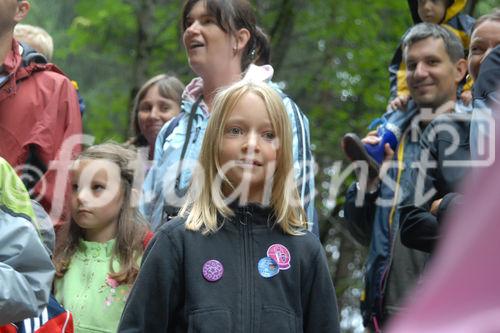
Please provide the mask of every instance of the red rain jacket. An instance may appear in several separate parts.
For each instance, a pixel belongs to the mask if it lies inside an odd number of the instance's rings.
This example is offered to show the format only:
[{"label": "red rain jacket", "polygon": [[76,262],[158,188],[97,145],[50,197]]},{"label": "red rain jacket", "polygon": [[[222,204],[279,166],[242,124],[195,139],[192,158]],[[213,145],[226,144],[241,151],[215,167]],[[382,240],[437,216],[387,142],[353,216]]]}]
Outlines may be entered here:
[{"label": "red rain jacket", "polygon": [[82,124],[77,95],[75,89],[69,79],[54,64],[41,64],[33,62],[23,67],[20,45],[13,39],[11,50],[3,61],[2,65],[4,70],[9,76],[8,80],[0,86],[0,155],[16,169],[27,185],[27,172],[20,169],[22,165],[29,164],[41,170],[40,177],[35,177],[33,183],[28,185],[32,197],[38,200],[51,215],[54,224],[61,224],[69,214],[69,207],[65,199],[68,189],[67,183],[68,175],[61,173],[59,184],[55,190],[57,170],[50,167],[50,162],[61,158],[66,160],[58,165],[68,168],[71,156],[80,152],[80,144],[70,148],[72,154],[61,152],[61,148],[65,140],[72,135],[82,133]]}]

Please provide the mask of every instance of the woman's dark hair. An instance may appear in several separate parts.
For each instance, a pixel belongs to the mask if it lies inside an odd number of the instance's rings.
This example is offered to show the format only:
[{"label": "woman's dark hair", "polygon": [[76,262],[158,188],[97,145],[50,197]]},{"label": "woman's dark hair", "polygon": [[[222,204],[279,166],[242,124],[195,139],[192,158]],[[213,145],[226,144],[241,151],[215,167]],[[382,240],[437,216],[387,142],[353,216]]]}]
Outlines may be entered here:
[{"label": "woman's dark hair", "polygon": [[265,46],[261,45],[263,39],[258,37],[258,33],[256,25],[256,18],[254,10],[249,2],[245,0],[187,0],[184,4],[182,12],[181,26],[183,33],[188,27],[188,16],[195,4],[201,1],[205,4],[208,14],[215,18],[217,24],[225,33],[234,34],[239,30],[245,28],[250,32],[250,37],[243,51],[241,62],[241,70],[243,71],[254,61],[257,51]]},{"label": "woman's dark hair", "polygon": [[256,28],[256,36],[255,34],[256,40],[255,56],[253,62],[253,63],[260,66],[272,63],[271,62],[271,51],[270,38],[263,30],[259,25]]}]

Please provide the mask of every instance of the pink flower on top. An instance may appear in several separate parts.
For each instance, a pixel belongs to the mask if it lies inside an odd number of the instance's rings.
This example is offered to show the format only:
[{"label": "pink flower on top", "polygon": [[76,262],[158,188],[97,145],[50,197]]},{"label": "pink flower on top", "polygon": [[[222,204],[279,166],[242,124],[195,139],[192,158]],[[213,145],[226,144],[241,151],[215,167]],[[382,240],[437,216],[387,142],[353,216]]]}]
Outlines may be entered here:
[{"label": "pink flower on top", "polygon": [[106,284],[112,288],[115,288],[119,286],[119,283],[114,279],[108,276],[106,279]]}]

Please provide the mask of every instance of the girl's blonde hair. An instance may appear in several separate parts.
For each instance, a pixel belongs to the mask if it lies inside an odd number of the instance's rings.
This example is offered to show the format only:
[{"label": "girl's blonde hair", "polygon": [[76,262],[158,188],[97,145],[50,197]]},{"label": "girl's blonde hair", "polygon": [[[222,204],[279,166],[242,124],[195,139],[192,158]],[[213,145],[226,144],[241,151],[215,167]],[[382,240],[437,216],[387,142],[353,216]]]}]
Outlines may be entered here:
[{"label": "girl's blonde hair", "polygon": [[267,84],[241,81],[217,93],[213,103],[211,115],[207,127],[201,149],[199,161],[202,168],[193,174],[193,182],[188,194],[188,200],[179,213],[187,217],[186,226],[187,230],[200,231],[205,234],[216,232],[222,226],[217,223],[217,213],[227,219],[235,214],[225,201],[221,187],[213,188],[214,180],[222,176],[222,180],[228,182],[224,176],[219,161],[219,156],[226,123],[229,115],[241,98],[247,94],[251,93],[261,98],[264,103],[277,139],[279,143],[279,148],[277,152],[276,169],[272,179],[272,186],[270,204],[276,218],[276,223],[285,234],[297,235],[302,233],[306,228],[305,214],[294,181],[292,150],[292,138],[291,125],[285,107],[279,94]]},{"label": "girl's blonde hair", "polygon": [[[137,209],[135,203],[136,199],[133,194],[134,175],[137,163],[137,152],[133,149],[111,142],[88,147],[76,160],[105,160],[113,162],[118,166],[120,171],[121,185],[123,192],[123,205],[119,213],[116,240],[110,262],[110,277],[121,283],[132,283],[137,276],[139,268],[137,263],[142,255],[144,250],[143,242],[148,231],[147,223]],[[54,260],[57,276],[62,277],[69,267],[72,257],[76,251],[80,241],[83,237],[83,230],[72,218],[70,223],[66,223],[58,235]],[[115,272],[112,264],[115,257],[120,265],[120,270]]]}]

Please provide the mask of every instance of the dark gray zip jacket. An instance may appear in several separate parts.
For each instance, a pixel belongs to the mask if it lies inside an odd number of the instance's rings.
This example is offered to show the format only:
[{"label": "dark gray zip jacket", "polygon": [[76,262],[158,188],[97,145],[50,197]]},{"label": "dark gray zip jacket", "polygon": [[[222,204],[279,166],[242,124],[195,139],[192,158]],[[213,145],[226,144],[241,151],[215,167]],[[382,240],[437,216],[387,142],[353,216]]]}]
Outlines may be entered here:
[{"label": "dark gray zip jacket", "polygon": [[[335,294],[323,249],[317,238],[308,231],[302,236],[287,236],[277,227],[272,228],[273,218],[270,210],[254,205],[235,208],[235,217],[225,221],[217,233],[206,236],[200,233],[186,230],[183,218],[177,218],[162,226],[152,240],[143,258],[141,270],[125,307],[118,332],[300,332],[339,332],[338,312]],[[290,267],[269,278],[262,277],[259,272],[258,265],[260,259],[267,256],[267,249],[274,244],[280,244],[286,247],[290,254]],[[208,282],[202,274],[203,264],[212,259],[220,261],[224,269],[222,278],[215,282]]]},{"label": "dark gray zip jacket", "polygon": [[[399,206],[401,225],[400,230],[402,243],[408,247],[427,252],[432,253],[436,244],[440,237],[441,224],[448,211],[461,202],[461,194],[454,192],[459,190],[459,186],[471,168],[469,163],[470,155],[469,133],[470,129],[470,113],[452,113],[441,115],[432,121],[426,128],[420,140],[421,153],[419,163],[419,168],[412,169],[412,178],[416,184],[421,181],[423,185],[422,191],[415,191]],[[442,199],[436,215],[432,214],[430,210],[433,200]],[[435,193],[426,200],[422,200],[423,195],[430,193]]]}]

